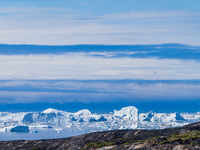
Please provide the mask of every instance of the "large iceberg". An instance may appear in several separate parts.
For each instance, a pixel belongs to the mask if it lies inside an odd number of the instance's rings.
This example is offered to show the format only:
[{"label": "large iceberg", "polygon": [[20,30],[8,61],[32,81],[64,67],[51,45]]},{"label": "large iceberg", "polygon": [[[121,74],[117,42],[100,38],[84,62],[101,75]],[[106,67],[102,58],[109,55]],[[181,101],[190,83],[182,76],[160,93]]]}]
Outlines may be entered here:
[{"label": "large iceberg", "polygon": [[[128,106],[112,112],[104,114],[93,113],[86,109],[84,109],[74,113],[62,111],[50,108],[45,110],[41,112],[12,113],[4,112],[0,112],[0,130],[1,134],[0,139],[5,139],[3,138],[7,136],[19,138],[23,134],[12,136],[12,134],[23,133],[30,134],[27,137],[31,137],[31,139],[48,138],[52,138],[72,136],[74,135],[92,132],[109,130],[122,129],[157,129],[180,126],[200,120],[200,113],[157,113],[155,112],[139,113],[137,108],[133,106]],[[26,137],[24,134],[23,137]]]}]

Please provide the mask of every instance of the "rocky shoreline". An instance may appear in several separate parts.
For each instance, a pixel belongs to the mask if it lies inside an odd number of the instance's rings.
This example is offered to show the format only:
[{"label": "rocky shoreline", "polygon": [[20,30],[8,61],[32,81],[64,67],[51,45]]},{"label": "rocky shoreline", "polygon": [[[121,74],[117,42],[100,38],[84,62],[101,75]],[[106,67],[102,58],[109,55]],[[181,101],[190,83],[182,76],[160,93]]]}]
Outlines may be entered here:
[{"label": "rocky shoreline", "polygon": [[160,150],[200,150],[200,123],[195,123],[183,127],[158,130],[118,130],[92,133],[79,136],[72,137],[64,139],[42,140],[28,141],[24,140],[20,141],[8,141],[0,142],[0,150],[127,150]]}]

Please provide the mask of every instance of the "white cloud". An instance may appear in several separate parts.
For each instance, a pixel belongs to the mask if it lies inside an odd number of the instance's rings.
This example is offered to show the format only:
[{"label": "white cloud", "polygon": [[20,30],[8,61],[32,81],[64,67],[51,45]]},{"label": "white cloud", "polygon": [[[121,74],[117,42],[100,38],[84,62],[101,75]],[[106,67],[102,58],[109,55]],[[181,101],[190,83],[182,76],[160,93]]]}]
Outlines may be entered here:
[{"label": "white cloud", "polygon": [[[169,83],[161,81],[157,82],[153,82],[143,81],[143,83],[136,81],[123,82],[121,81],[91,81],[87,82],[83,81],[46,81],[4,81],[0,81],[0,103],[15,103],[23,102],[21,103],[42,102],[56,103],[69,102],[101,102],[103,101],[110,102],[119,100],[132,101],[132,102],[142,100],[192,100],[200,98],[200,92],[199,94],[200,86],[200,82],[196,83],[177,82]],[[9,90],[5,90],[9,87]]]},{"label": "white cloud", "polygon": [[100,16],[95,15],[81,14],[70,10],[54,8],[25,8],[21,9],[15,8],[3,8],[0,12],[8,14],[6,15],[0,15],[1,24],[0,25],[0,43],[21,43],[44,44],[54,45],[59,44],[100,44],[141,44],[164,43],[181,43],[199,45],[199,30],[200,23],[198,20],[200,14],[192,12],[129,12],[117,14],[108,14]]},{"label": "white cloud", "polygon": [[145,58],[129,58],[125,57],[121,58],[107,58],[90,56],[82,53],[77,53],[75,54],[53,55],[10,55],[12,56],[4,55],[0,55],[0,66],[1,70],[0,75],[0,79],[4,80],[7,79],[24,79],[28,80],[49,79],[57,79],[90,80],[99,80],[126,79],[157,80],[183,80],[200,79],[200,61],[186,60],[167,59]]}]

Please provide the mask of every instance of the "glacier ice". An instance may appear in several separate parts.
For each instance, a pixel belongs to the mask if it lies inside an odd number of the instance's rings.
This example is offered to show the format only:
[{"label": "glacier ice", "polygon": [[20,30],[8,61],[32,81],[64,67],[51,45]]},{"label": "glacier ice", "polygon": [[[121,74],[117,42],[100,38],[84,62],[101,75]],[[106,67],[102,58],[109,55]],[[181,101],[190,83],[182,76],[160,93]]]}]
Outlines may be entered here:
[{"label": "glacier ice", "polygon": [[[123,108],[119,110],[115,110],[111,113],[101,114],[93,113],[86,109],[84,109],[74,113],[62,111],[50,108],[45,110],[41,112],[22,112],[18,113],[0,112],[0,130],[1,134],[0,136],[0,140],[13,139],[21,139],[25,138],[30,137],[30,139],[51,138],[64,137],[76,135],[86,133],[99,131],[121,129],[160,129],[164,128],[175,127],[185,125],[193,122],[200,121],[200,113],[157,113],[155,112],[139,113],[137,108],[133,106],[129,106]],[[22,134],[23,130],[26,134]],[[15,134],[15,136],[12,135]],[[26,135],[29,134],[29,136]]]}]

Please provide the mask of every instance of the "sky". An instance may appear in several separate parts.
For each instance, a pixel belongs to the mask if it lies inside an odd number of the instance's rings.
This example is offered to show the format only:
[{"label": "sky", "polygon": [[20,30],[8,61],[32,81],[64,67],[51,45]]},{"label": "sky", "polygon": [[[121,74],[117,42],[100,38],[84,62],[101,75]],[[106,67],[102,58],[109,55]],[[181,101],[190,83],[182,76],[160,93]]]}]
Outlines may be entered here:
[{"label": "sky", "polygon": [[161,45],[134,45],[130,46],[87,45],[65,46],[47,46],[25,45],[0,45],[0,110],[5,111],[40,111],[49,107],[69,111],[73,111],[89,107],[92,111],[104,113],[125,106],[133,105],[138,107],[140,111],[175,112],[195,112],[199,111],[200,101],[200,47],[187,45],[175,44],[163,44]]},{"label": "sky", "polygon": [[[200,88],[200,29],[200,0],[169,0],[165,1],[161,0],[78,0],[13,0],[11,1],[0,1],[0,106],[0,111],[24,111],[33,110],[40,111],[49,107],[53,107],[73,111],[86,107],[98,112],[113,111],[110,109],[131,105],[139,107],[141,111],[149,111],[166,112],[183,111],[194,112],[199,111],[200,101],[200,96],[199,92]],[[180,43],[178,44],[168,44],[170,43]]]},{"label": "sky", "polygon": [[124,0],[126,1],[118,0],[75,0],[77,1],[69,0],[48,0],[15,0],[11,1],[0,1],[0,35],[0,43],[21,44],[40,44],[57,45],[80,44],[147,44],[170,43],[179,43],[195,45],[199,45],[200,23],[200,15],[199,0],[187,1],[189,0],[170,0],[166,1],[158,0]]}]

